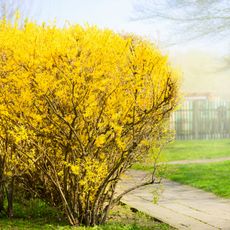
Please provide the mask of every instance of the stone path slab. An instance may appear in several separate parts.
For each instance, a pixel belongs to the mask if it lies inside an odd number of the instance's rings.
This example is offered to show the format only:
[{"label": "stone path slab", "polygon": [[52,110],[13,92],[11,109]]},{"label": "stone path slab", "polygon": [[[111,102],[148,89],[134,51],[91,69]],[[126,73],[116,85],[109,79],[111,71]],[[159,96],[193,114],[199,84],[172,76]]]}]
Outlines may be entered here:
[{"label": "stone path slab", "polygon": [[[174,182],[166,180],[164,180],[161,185],[151,185],[137,189],[124,196],[122,202],[128,205],[168,224],[178,229],[202,230],[211,229],[221,229],[230,230],[230,199],[221,199],[210,193]],[[144,181],[147,177],[147,173],[142,171],[130,170],[120,183],[119,182],[117,193],[118,193],[139,183]],[[159,190],[162,192],[156,205],[153,201],[154,193]]]},{"label": "stone path slab", "polygon": [[168,162],[158,163],[161,164],[167,164],[171,165],[178,164],[199,164],[210,163],[219,162],[230,161],[230,157],[223,157],[219,158],[205,159],[189,160],[184,160],[174,161]]}]

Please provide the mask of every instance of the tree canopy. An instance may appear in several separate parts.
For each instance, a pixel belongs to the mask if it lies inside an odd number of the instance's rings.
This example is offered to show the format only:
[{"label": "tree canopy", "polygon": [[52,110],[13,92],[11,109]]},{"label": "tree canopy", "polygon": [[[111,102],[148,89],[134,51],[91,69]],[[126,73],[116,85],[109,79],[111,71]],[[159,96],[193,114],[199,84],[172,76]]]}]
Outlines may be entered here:
[{"label": "tree canopy", "polygon": [[[211,35],[218,38],[223,38],[230,35],[230,4],[228,0],[192,0],[188,1],[180,0],[166,0],[162,1],[152,0],[145,0],[136,2],[135,7],[135,15],[132,19],[139,20],[144,20],[152,22],[165,22],[169,23],[168,29],[171,30],[171,34],[173,39],[179,32],[179,36],[177,36],[177,42],[185,40],[191,40],[205,36]],[[173,43],[176,41],[171,39],[169,43]]]}]

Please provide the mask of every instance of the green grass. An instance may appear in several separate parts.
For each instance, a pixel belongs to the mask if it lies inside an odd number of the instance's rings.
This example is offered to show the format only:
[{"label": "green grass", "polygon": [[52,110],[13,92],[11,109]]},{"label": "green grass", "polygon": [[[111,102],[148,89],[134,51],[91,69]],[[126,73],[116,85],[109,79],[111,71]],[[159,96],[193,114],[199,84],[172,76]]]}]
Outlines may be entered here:
[{"label": "green grass", "polygon": [[169,230],[174,229],[166,224],[159,222],[148,216],[140,212],[133,212],[128,206],[120,205],[111,210],[110,217],[107,223],[104,225],[92,227],[72,227],[68,225],[68,224],[57,211],[44,204],[45,203],[38,200],[33,201],[29,201],[25,208],[23,205],[16,204],[15,211],[15,218],[11,220],[6,217],[0,217],[0,230],[21,230],[28,229],[41,230],[39,229],[46,230],[56,229],[61,230],[124,230],[149,230],[153,229],[160,230]]},{"label": "green grass", "polygon": [[225,139],[223,140],[192,140],[186,141],[188,140],[178,141],[178,140],[173,143],[169,144],[162,152],[162,154],[163,158],[167,161],[189,160],[202,159],[209,159],[214,158],[225,157],[230,156],[230,139]]},{"label": "green grass", "polygon": [[[230,157],[230,139],[224,139],[222,140],[184,140],[182,141],[178,140],[172,143],[171,143],[162,150],[159,161],[166,162],[185,160],[194,160],[211,159],[225,157]],[[148,170],[152,169],[153,161],[150,154],[150,157],[147,157],[144,161],[144,162],[137,163],[132,167],[133,169],[142,170]]]},{"label": "green grass", "polygon": [[[20,219],[22,218],[17,219],[17,218],[10,220],[6,218],[1,218],[0,221],[0,229],[12,230],[33,229],[37,230],[42,229],[46,230],[47,229],[64,229],[64,228],[64,226],[59,225],[55,223],[48,223],[43,219],[33,218],[35,219]],[[67,228],[65,228],[65,229],[69,229]]]},{"label": "green grass", "polygon": [[[225,198],[230,198],[230,161],[221,162],[201,164],[167,165],[166,170],[161,174],[165,177],[169,179],[177,182],[195,187],[215,194],[218,196]],[[134,169],[139,170],[152,171],[153,169],[152,165],[148,165],[136,164]]]},{"label": "green grass", "polygon": [[140,226],[136,224],[131,224],[113,223],[109,223],[101,226],[89,227],[72,227],[67,225],[65,226],[61,226],[54,224],[44,224],[42,220],[41,221],[37,221],[15,220],[11,221],[7,220],[0,220],[0,229],[3,230],[23,230],[27,229],[40,230],[52,230],[50,229],[57,230],[107,230],[148,230],[155,229],[162,230],[173,229],[166,226],[160,225],[153,227],[146,227]]},{"label": "green grass", "polygon": [[202,189],[206,191],[211,192],[221,197],[230,198],[230,160],[225,162],[212,163],[204,164],[197,164],[175,165],[170,165],[168,170],[167,177],[172,180],[184,184],[190,185],[194,187]]},{"label": "green grass", "polygon": [[[184,184],[190,185],[194,187],[202,189],[206,191],[211,192],[221,197],[230,198],[230,161],[223,162],[209,163],[204,164],[200,164],[168,165],[160,166],[160,175],[167,178],[178,182]],[[224,157],[230,156],[230,139],[223,140],[200,140],[180,141],[176,141],[165,148],[162,152],[163,158],[167,161],[172,161],[202,159],[208,159]],[[150,162],[147,163],[139,163],[134,165],[132,169],[142,170],[153,171],[153,164]]]}]

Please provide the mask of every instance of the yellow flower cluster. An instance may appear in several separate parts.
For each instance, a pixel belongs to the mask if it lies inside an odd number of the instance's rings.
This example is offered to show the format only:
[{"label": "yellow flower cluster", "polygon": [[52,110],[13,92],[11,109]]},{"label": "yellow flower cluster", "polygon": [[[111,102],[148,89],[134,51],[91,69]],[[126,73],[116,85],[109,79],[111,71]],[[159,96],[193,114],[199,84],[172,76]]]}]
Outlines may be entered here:
[{"label": "yellow flower cluster", "polygon": [[[18,160],[13,172],[22,175],[28,171],[21,168],[20,164],[29,168],[33,163],[33,170],[28,170],[32,179],[37,178],[47,192],[47,199],[60,192],[60,202],[67,202],[62,206],[67,208],[67,214],[73,209],[73,213],[85,212],[81,209],[93,210],[101,213],[104,207],[103,203],[113,197],[113,189],[120,176],[133,162],[146,154],[151,144],[158,139],[159,129],[165,129],[164,122],[177,104],[178,96],[178,79],[177,74],[170,66],[166,57],[162,55],[156,47],[149,42],[131,35],[120,35],[108,30],[100,30],[96,27],[82,27],[77,25],[61,29],[54,26],[41,26],[28,22],[21,29],[3,20],[0,24],[0,154]],[[10,176],[9,170],[13,167],[7,165],[6,170]],[[79,221],[83,221],[83,217],[78,215]],[[54,199],[50,203],[58,201]]]}]

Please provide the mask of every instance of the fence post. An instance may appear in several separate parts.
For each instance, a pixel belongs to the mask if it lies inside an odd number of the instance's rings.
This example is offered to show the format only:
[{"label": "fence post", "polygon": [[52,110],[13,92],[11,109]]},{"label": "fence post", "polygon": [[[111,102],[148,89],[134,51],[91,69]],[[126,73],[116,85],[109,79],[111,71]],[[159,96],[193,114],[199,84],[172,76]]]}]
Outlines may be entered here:
[{"label": "fence post", "polygon": [[198,139],[199,137],[199,101],[195,100],[193,102],[193,123],[192,121],[193,125],[193,139]]}]

